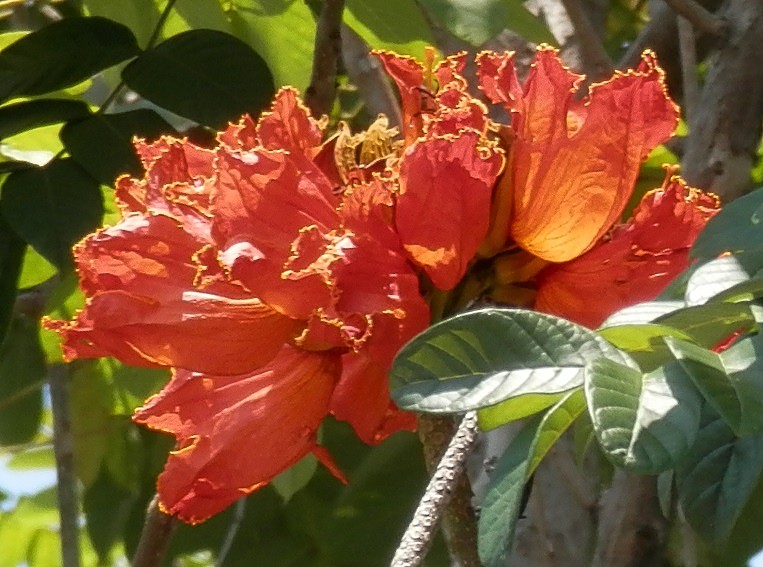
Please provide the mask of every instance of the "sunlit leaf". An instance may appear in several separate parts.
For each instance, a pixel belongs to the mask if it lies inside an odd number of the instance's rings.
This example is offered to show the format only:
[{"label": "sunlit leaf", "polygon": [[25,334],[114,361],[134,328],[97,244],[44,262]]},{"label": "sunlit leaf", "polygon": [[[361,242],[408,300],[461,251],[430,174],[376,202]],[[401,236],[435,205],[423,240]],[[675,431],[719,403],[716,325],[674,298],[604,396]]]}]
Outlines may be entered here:
[{"label": "sunlit leaf", "polygon": [[397,53],[416,57],[423,60],[425,47],[436,44],[431,29],[417,4],[414,0],[347,0],[343,21],[373,49],[393,50]]},{"label": "sunlit leaf", "polygon": [[586,379],[585,390],[589,411],[600,446],[605,453],[616,465],[641,474],[656,474],[674,467],[692,446],[698,430],[702,402],[701,397],[687,378],[681,366],[673,362],[647,374],[610,360],[601,359],[591,363],[586,369]]},{"label": "sunlit leaf", "polygon": [[531,42],[555,44],[555,39],[541,19],[535,16],[526,9],[522,0],[422,0],[421,5],[435,21],[456,36],[478,47],[508,28]]},{"label": "sunlit leaf", "polygon": [[404,409],[429,412],[459,412],[491,406],[508,399],[530,394],[549,394],[565,392],[583,384],[583,369],[587,361],[602,357],[612,358],[625,364],[633,364],[619,351],[588,329],[556,317],[535,312],[512,309],[487,309],[460,314],[431,327],[411,341],[398,353],[390,373],[392,394],[397,404]]},{"label": "sunlit leaf", "polygon": [[35,286],[49,279],[57,273],[57,269],[30,246],[26,246],[21,272],[18,281],[18,288],[23,289]]},{"label": "sunlit leaf", "polygon": [[603,328],[621,325],[638,325],[652,322],[656,319],[678,310],[686,306],[685,301],[654,301],[641,303],[628,307],[618,311],[607,318],[602,325]]},{"label": "sunlit leaf", "polygon": [[714,544],[722,543],[727,537],[757,483],[763,467],[763,436],[753,436],[737,438],[722,418],[710,409],[704,413],[702,423],[695,443],[681,465],[676,470],[676,481],[679,503],[686,518],[696,532]]},{"label": "sunlit leaf", "polygon": [[175,36],[144,53],[128,65],[122,72],[122,77],[129,87],[153,102],[177,114],[205,125],[219,127],[247,112],[256,116],[270,101],[274,93],[273,78],[263,59],[244,42],[228,34],[212,30],[192,30]]},{"label": "sunlit leaf", "polygon": [[606,327],[598,331],[599,335],[618,348],[627,352],[638,364],[641,369],[646,372],[653,370],[672,357],[665,343],[662,339],[668,335],[686,340],[692,340],[691,336],[676,329],[663,325],[646,323],[648,324],[634,324]]},{"label": "sunlit leaf", "polygon": [[658,324],[670,327],[691,336],[694,342],[706,348],[711,348],[728,337],[733,333],[749,331],[755,324],[755,318],[750,306],[741,303],[737,304],[723,303],[709,303],[700,306],[690,307],[679,310],[657,320]]},{"label": "sunlit leaf", "polygon": [[528,394],[514,398],[510,398],[493,406],[486,407],[478,411],[478,422],[481,429],[487,431],[501,426],[513,421],[519,420],[544,410],[556,403],[565,393],[557,393],[555,394]]},{"label": "sunlit leaf", "polygon": [[546,454],[561,436],[585,409],[585,399],[581,389],[567,394],[543,416],[538,415],[530,419],[511,442],[494,469],[482,506],[479,522],[479,555],[486,567],[497,567],[505,565],[505,557],[512,542],[521,505],[525,484]]},{"label": "sunlit leaf", "polygon": [[692,274],[687,283],[686,292],[686,301],[689,306],[702,305],[714,296],[750,279],[750,275],[734,255],[730,255],[715,259],[701,266]]}]

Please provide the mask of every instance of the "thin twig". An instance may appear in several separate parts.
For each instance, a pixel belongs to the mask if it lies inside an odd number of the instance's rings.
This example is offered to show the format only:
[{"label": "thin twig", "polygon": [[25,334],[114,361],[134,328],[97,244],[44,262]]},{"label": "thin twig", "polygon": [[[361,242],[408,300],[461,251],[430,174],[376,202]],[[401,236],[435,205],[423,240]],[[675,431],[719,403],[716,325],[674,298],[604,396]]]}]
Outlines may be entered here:
[{"label": "thin twig", "polygon": [[585,71],[595,79],[611,75],[613,70],[614,66],[605,49],[599,36],[592,25],[579,0],[561,0],[563,4],[581,47],[581,54],[584,59]]},{"label": "thin twig", "polygon": [[317,24],[311,80],[310,84],[305,93],[305,101],[314,116],[321,116],[330,112],[336,96],[337,63],[342,51],[341,29],[344,0],[325,0]]},{"label": "thin twig", "polygon": [[51,406],[53,417],[53,446],[56,464],[58,506],[60,519],[60,533],[62,552],[62,567],[80,567],[79,532],[79,505],[77,489],[77,481],[74,465],[73,443],[69,402],[68,367],[63,365],[57,365],[50,368],[49,375]]},{"label": "thin twig", "polygon": [[[476,412],[468,412],[464,418],[449,443],[433,474],[422,498],[391,562],[391,567],[416,567],[421,564],[430,545],[440,519],[454,491],[454,487],[463,476],[466,460],[476,444],[478,429]],[[475,563],[464,563],[461,557],[456,559],[463,565]]]},{"label": "thin twig", "polygon": [[247,499],[241,498],[236,503],[233,508],[233,514],[215,563],[216,567],[222,566],[231,548],[244,518]]},{"label": "thin twig", "polygon": [[727,24],[723,19],[718,17],[694,0],[664,0],[675,13],[685,18],[700,31],[719,37],[725,35],[727,28]]},{"label": "thin twig", "polygon": [[170,538],[176,525],[175,519],[160,510],[158,495],[155,495],[148,507],[143,528],[136,551],[131,563],[132,567],[156,567],[160,564],[168,546]]},{"label": "thin twig", "polygon": [[693,115],[699,95],[699,86],[697,81],[696,72],[697,59],[696,50],[696,43],[694,29],[691,23],[684,16],[679,16],[677,20],[678,28],[680,54],[682,73],[682,80],[684,99],[683,105],[687,122],[691,123],[691,119]]}]

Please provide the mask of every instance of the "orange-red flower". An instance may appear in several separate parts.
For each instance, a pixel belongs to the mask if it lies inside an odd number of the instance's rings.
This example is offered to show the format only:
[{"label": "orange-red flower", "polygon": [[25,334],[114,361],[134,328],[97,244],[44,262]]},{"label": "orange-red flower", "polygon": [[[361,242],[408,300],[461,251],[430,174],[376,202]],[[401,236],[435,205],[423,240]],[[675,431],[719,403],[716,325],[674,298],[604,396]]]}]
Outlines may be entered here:
[{"label": "orange-red flower", "polygon": [[501,103],[511,115],[511,127],[513,131],[511,178],[506,187],[514,195],[508,234],[501,235],[504,241],[509,239],[536,256],[552,262],[564,262],[577,257],[591,248],[619,219],[632,193],[641,163],[652,149],[669,138],[677,125],[679,111],[665,91],[664,75],[651,52],[645,52],[637,69],[615,74],[610,80],[590,86],[590,94],[583,99],[577,95],[583,77],[571,72],[562,65],[554,48],[543,47],[538,50],[535,61],[524,84],[519,83],[511,54],[482,53],[478,57],[481,88],[492,102]]},{"label": "orange-red flower", "polygon": [[689,252],[694,241],[707,222],[719,209],[718,198],[689,187],[679,176],[668,174],[664,186],[646,194],[628,222],[618,226],[587,253],[569,262],[550,265],[539,273],[535,307],[542,311],[560,316],[594,328],[598,327],[609,315],[621,308],[638,302],[653,299],[690,263]]},{"label": "orange-red flower", "polygon": [[[326,451],[316,443],[316,432],[327,413],[350,423],[362,440],[375,444],[397,430],[414,428],[414,415],[398,411],[388,396],[387,371],[398,348],[428,324],[429,310],[419,290],[418,262],[437,285],[452,286],[459,280],[480,241],[461,227],[471,213],[488,215],[490,192],[502,163],[501,151],[484,141],[478,131],[454,123],[426,130],[402,152],[382,118],[368,133],[352,136],[344,126],[338,136],[323,144],[324,125],[312,118],[291,89],[284,89],[257,123],[246,117],[219,135],[217,148],[209,150],[172,138],[136,145],[146,171],[144,179],[120,178],[115,189],[123,220],[86,238],[74,248],[81,285],[88,302],[72,322],[49,321],[45,324],[61,333],[66,359],[112,355],[129,364],[172,367],[172,378],[167,386],[134,414],[135,421],[174,435],[178,441],[157,484],[163,508],[188,522],[200,522],[266,482],[310,452],[341,477]],[[440,224],[420,218],[420,225],[406,226],[413,214],[429,218],[434,209],[441,209]],[[475,194],[475,200],[462,196],[453,203],[454,184]]]}]

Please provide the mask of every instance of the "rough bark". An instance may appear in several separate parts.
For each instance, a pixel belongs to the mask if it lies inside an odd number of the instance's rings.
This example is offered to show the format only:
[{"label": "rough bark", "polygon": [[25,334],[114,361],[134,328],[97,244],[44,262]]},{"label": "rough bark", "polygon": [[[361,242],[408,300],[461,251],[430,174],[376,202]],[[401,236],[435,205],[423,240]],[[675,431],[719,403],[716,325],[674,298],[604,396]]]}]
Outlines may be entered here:
[{"label": "rough bark", "polygon": [[749,173],[754,162],[757,148],[760,141],[763,116],[763,75],[760,71],[758,52],[763,42],[763,3],[758,0],[730,0],[722,14],[728,24],[727,36],[710,60],[709,70],[692,120],[683,158],[683,174],[689,183],[697,187],[715,192],[727,201],[739,196],[751,187]]}]

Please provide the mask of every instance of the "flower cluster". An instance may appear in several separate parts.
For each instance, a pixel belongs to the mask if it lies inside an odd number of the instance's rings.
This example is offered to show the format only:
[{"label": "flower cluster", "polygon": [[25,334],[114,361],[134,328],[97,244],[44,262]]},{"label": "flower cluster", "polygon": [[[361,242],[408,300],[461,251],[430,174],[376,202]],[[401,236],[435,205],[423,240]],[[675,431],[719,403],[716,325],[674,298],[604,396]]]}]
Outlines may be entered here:
[{"label": "flower cluster", "polygon": [[518,81],[511,54],[483,53],[477,58],[480,87],[491,103],[502,104],[511,115],[510,126],[491,121],[487,106],[470,93],[462,73],[466,55],[451,56],[435,65],[388,53],[377,54],[400,90],[403,114],[402,138],[381,115],[366,132],[352,134],[344,123],[326,140],[326,124],[312,117],[291,88],[280,90],[271,109],[256,122],[246,116],[219,135],[212,150],[175,138],[135,143],[146,172],[142,179],[121,177],[115,193],[123,214],[121,221],[85,238],[73,251],[87,304],[72,322],[45,321],[62,336],[66,359],[113,356],[128,364],[173,368],[170,383],[135,413],[134,421],[174,435],[178,441],[157,484],[163,510],[193,524],[205,520],[311,453],[342,479],[327,450],[317,443],[317,431],[327,414],[350,423],[362,441],[375,444],[397,430],[415,428],[414,416],[399,411],[389,399],[386,374],[399,347],[429,324],[429,294],[453,290],[478,261],[492,263],[493,275],[473,292],[515,304],[529,305],[594,326],[615,308],[655,295],[688,263],[688,246],[718,205],[714,199],[687,187],[675,176],[645,198],[628,224],[617,224],[631,195],[641,161],[674,131],[678,111],[666,94],[661,70],[648,52],[638,68],[591,87],[588,99],[575,96],[581,79],[562,66],[555,51],[542,47],[526,81]]}]

